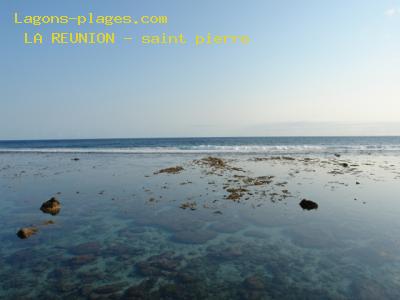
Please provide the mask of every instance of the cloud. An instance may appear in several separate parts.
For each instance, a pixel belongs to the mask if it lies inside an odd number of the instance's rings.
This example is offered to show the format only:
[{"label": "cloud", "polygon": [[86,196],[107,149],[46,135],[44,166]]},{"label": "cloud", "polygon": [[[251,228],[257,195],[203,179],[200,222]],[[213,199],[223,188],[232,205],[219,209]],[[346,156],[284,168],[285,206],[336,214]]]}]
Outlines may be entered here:
[{"label": "cloud", "polygon": [[385,15],[389,17],[393,17],[400,14],[400,8],[389,8],[391,9],[387,9],[385,12]]}]

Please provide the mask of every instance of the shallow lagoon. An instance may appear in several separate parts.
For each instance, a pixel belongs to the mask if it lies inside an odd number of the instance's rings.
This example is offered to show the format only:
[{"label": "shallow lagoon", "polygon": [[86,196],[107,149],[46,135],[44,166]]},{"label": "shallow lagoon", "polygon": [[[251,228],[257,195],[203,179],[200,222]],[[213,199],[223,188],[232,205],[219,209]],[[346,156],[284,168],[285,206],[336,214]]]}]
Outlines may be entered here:
[{"label": "shallow lagoon", "polygon": [[[202,159],[203,155],[133,154],[74,154],[2,153],[0,157],[1,224],[0,233],[0,297],[8,299],[223,299],[400,299],[400,206],[399,202],[400,188],[399,157],[386,155],[344,155],[338,159],[332,155],[296,156],[290,159],[249,155],[222,155],[232,169],[216,169],[192,161]],[[55,195],[61,202],[61,212],[55,216],[42,213],[39,209],[42,203]],[[36,226],[39,232],[28,239],[19,239],[16,234],[19,228]],[[318,203],[318,210],[304,211],[298,204],[304,197]],[[177,174],[154,174],[157,170],[180,165],[185,169]],[[245,188],[239,199],[229,200],[229,189]],[[268,183],[255,184],[255,178],[268,178]],[[50,219],[55,223],[45,225]]]}]

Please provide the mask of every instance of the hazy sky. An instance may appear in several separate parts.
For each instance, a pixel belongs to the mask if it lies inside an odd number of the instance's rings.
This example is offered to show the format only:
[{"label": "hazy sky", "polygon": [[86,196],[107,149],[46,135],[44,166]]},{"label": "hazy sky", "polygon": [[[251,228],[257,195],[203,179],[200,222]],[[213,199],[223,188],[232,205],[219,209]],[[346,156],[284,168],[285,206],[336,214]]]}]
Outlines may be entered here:
[{"label": "hazy sky", "polygon": [[[185,0],[53,1],[1,0],[0,5],[1,54],[0,59],[0,139],[185,136],[290,135],[400,134],[400,1],[388,0],[339,0],[333,1],[301,0],[217,0],[189,1]],[[166,26],[147,26],[81,27],[85,31],[111,31],[139,38],[142,34],[183,33],[189,37],[199,34],[248,34],[251,38],[250,45],[210,46],[198,47],[190,46],[148,47],[122,42],[109,46],[28,46],[23,44],[23,31],[76,31],[77,27],[33,27],[13,24],[13,12],[25,15],[85,14],[90,11],[106,15],[168,15],[170,24]]]}]

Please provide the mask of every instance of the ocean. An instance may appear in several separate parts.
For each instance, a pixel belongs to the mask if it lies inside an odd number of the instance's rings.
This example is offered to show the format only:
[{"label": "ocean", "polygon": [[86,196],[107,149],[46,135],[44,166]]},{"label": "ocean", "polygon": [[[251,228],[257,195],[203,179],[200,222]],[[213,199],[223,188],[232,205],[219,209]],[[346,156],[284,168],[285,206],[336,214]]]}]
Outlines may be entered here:
[{"label": "ocean", "polygon": [[342,153],[393,153],[400,152],[400,137],[394,137],[224,137],[202,138],[166,138],[102,139],[50,140],[34,140],[0,141],[0,153],[25,152],[31,152],[50,153],[54,152],[65,153],[176,153],[241,153],[250,154],[254,153],[273,154]]}]

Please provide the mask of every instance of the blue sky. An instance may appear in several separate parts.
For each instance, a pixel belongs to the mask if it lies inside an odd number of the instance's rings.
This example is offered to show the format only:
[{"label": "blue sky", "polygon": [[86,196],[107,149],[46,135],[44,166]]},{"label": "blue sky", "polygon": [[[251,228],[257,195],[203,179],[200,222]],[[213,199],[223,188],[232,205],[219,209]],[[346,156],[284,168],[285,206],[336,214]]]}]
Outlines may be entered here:
[{"label": "blue sky", "polygon": [[[400,134],[400,1],[389,0],[323,1],[318,0],[290,1],[254,0],[250,1],[220,0],[186,1],[182,0],[112,1],[42,1],[3,0],[0,4],[1,46],[0,67],[0,139],[80,138],[103,137],[231,136],[244,135],[305,135]],[[192,37],[197,34],[245,34],[250,36],[251,44],[244,46],[237,45],[196,47],[190,46],[149,47],[121,42],[111,46],[27,46],[22,43],[23,32],[76,31],[77,27],[38,27],[13,24],[13,13],[18,11],[22,15],[86,14],[90,11],[100,15],[166,15],[170,18],[168,26],[117,26],[106,28],[102,26],[82,27],[83,31],[112,31],[121,36],[129,34],[136,38],[144,34],[156,34],[164,32]]]}]

